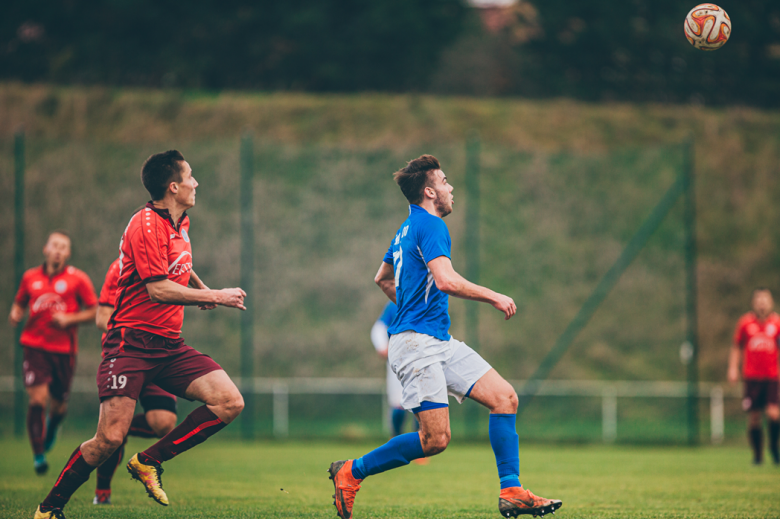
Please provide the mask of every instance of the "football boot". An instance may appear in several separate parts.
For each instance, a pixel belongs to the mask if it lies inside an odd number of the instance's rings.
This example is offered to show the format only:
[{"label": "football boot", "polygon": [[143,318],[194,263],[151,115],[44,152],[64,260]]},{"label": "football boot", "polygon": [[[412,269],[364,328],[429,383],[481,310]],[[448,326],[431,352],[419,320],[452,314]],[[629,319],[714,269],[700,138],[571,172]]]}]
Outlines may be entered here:
[{"label": "football boot", "polygon": [[140,481],[144,486],[150,498],[154,499],[155,501],[164,506],[168,506],[169,502],[166,494],[162,487],[161,476],[163,469],[160,464],[149,465],[141,463],[138,459],[138,454],[134,454],[126,466],[133,479]]},{"label": "football boot", "polygon": [[352,470],[353,460],[333,462],[328,471],[330,475],[329,478],[333,481],[334,487],[333,503],[336,507],[338,516],[342,519],[352,519],[352,511],[356,494],[359,490],[361,481],[353,477]]},{"label": "football boot", "polygon": [[562,506],[562,501],[558,500],[542,498],[535,495],[530,491],[522,487],[509,487],[511,488],[502,489],[499,498],[499,511],[503,517],[516,517],[519,515],[524,515],[543,516],[548,513],[553,513]]},{"label": "football boot", "polygon": [[58,508],[52,508],[42,511],[40,504],[36,511],[33,519],[66,519],[62,509]]},{"label": "football boot", "polygon": [[97,489],[93,501],[93,505],[111,505],[111,489],[107,490]]}]

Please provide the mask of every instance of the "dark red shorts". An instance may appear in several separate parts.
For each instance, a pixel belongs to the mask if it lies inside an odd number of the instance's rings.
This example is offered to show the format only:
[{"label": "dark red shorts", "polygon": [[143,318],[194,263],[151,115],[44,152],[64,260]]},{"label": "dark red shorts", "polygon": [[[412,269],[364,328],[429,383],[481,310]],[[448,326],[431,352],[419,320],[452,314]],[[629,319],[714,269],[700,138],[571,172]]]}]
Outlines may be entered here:
[{"label": "dark red shorts", "polygon": [[777,405],[780,401],[780,396],[778,380],[745,380],[745,389],[743,403],[743,410],[748,411],[759,411],[765,409],[767,405],[772,404]]},{"label": "dark red shorts", "polygon": [[139,397],[139,401],[145,412],[153,410],[166,410],[177,413],[176,400],[176,396],[162,389],[155,384],[148,384],[143,389]]},{"label": "dark red shorts", "polygon": [[25,346],[23,356],[24,383],[26,387],[42,385],[47,385],[52,398],[61,401],[67,401],[69,394],[75,366],[75,356],[67,354],[52,353],[44,350]]},{"label": "dark red shorts", "polygon": [[163,390],[185,399],[185,392],[191,382],[213,371],[223,369],[212,358],[186,345],[183,339],[171,339],[132,328],[111,329],[103,340],[103,359],[98,369],[97,382],[100,400],[116,396],[124,396],[139,400],[145,387],[153,383]]}]

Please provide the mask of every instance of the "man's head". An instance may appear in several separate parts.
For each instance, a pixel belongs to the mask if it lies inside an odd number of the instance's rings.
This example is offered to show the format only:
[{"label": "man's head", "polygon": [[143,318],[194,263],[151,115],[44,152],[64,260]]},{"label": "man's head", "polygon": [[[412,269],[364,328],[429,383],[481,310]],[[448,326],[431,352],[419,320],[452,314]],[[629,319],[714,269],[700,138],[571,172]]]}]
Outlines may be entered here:
[{"label": "man's head", "polygon": [[184,159],[183,155],[178,150],[171,150],[150,156],[143,165],[141,175],[142,183],[149,193],[153,201],[161,201],[168,195],[177,203],[188,208],[195,205],[195,189],[199,183],[192,177],[192,170],[190,166]]},{"label": "man's head", "polygon": [[453,200],[452,194],[453,187],[447,183],[447,178],[441,169],[439,161],[431,155],[423,155],[411,161],[403,168],[394,173],[394,178],[410,204],[423,205],[428,201],[432,203],[438,215],[443,218],[452,212]]},{"label": "man's head", "polygon": [[57,230],[50,234],[43,249],[44,256],[48,265],[56,270],[62,267],[70,257],[71,253],[71,241],[69,236],[65,231]]},{"label": "man's head", "polygon": [[753,290],[751,302],[753,310],[758,317],[763,319],[771,313],[773,309],[774,303],[771,291],[765,287],[758,287]]}]

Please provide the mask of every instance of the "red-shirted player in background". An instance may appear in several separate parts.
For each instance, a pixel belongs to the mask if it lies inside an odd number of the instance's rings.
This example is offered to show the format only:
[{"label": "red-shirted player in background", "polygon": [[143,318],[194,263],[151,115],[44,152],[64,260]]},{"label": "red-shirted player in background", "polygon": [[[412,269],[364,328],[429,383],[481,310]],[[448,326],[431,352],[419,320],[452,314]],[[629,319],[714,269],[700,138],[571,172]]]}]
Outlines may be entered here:
[{"label": "red-shirted player in background", "polygon": [[739,377],[738,366],[742,359],[742,373],[745,385],[743,407],[748,413],[748,437],[753,450],[755,464],[762,463],[763,452],[761,419],[762,411],[765,411],[768,419],[769,445],[775,464],[780,464],[780,453],[778,449],[778,439],[780,435],[780,396],[778,388],[778,340],[780,336],[780,316],[773,312],[773,299],[770,290],[766,288],[757,288],[753,291],[752,300],[753,312],[747,313],[739,320],[735,334],[729,360],[728,376],[729,382],[736,383]]},{"label": "red-shirted player in background", "polygon": [[183,305],[198,305],[205,308],[221,305],[244,310],[245,292],[239,288],[217,290],[189,288],[192,257],[186,210],[194,206],[197,185],[189,165],[178,151],[173,150],[149,156],[142,169],[142,182],[153,200],[143,209],[132,216],[120,243],[120,273],[114,311],[109,321],[107,334],[103,341],[103,360],[98,370],[97,380],[101,407],[96,435],[76,448],[49,494],[36,510],[35,519],[64,518],[62,509],[76,490],[88,479],[91,472],[109,458],[122,444],[132,422],[136,403],[146,385],[153,383],[175,395],[204,403],[167,435],[148,449],[131,457],[127,467],[132,476],[143,483],[149,496],[165,506],[169,502],[161,483],[162,463],[201,443],[235,419],[244,407],[243,398],[234,383],[214,360],[186,345],[180,336],[183,319]]},{"label": "red-shirted player in background", "polygon": [[[77,350],[77,325],[95,319],[97,301],[92,283],[86,273],[67,264],[71,251],[70,237],[63,231],[55,231],[50,234],[43,250],[45,260],[44,264],[26,271],[11,309],[9,321],[12,326],[17,326],[23,319],[26,309],[30,308],[30,316],[21,335],[20,343],[24,348],[24,381],[29,397],[27,427],[34,454],[34,469],[39,474],[43,474],[49,469],[44,455],[53,447],[59,425],[67,412],[67,401],[75,365]],[[49,414],[44,424],[44,412],[48,402]]]}]

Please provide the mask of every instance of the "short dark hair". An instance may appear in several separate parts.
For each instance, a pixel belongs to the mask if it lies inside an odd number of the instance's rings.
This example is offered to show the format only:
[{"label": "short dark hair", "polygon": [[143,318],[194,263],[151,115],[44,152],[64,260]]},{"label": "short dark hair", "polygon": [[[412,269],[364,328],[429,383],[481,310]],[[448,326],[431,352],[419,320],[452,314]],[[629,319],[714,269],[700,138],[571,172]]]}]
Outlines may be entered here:
[{"label": "short dark hair", "polygon": [[153,200],[160,200],[164,197],[170,182],[182,182],[182,167],[181,163],[185,160],[182,154],[176,150],[170,150],[165,152],[155,154],[149,157],[145,162],[142,168],[141,176],[142,182]]},{"label": "short dark hair", "polygon": [[411,204],[419,204],[423,199],[423,194],[424,188],[431,185],[430,173],[441,169],[438,159],[431,155],[423,155],[408,162],[407,166],[399,170],[394,173],[394,179],[401,189],[404,195]]},{"label": "short dark hair", "polygon": [[770,289],[770,288],[764,286],[758,286],[753,289],[751,296],[753,296],[758,292],[769,292],[771,296],[772,293]]}]

